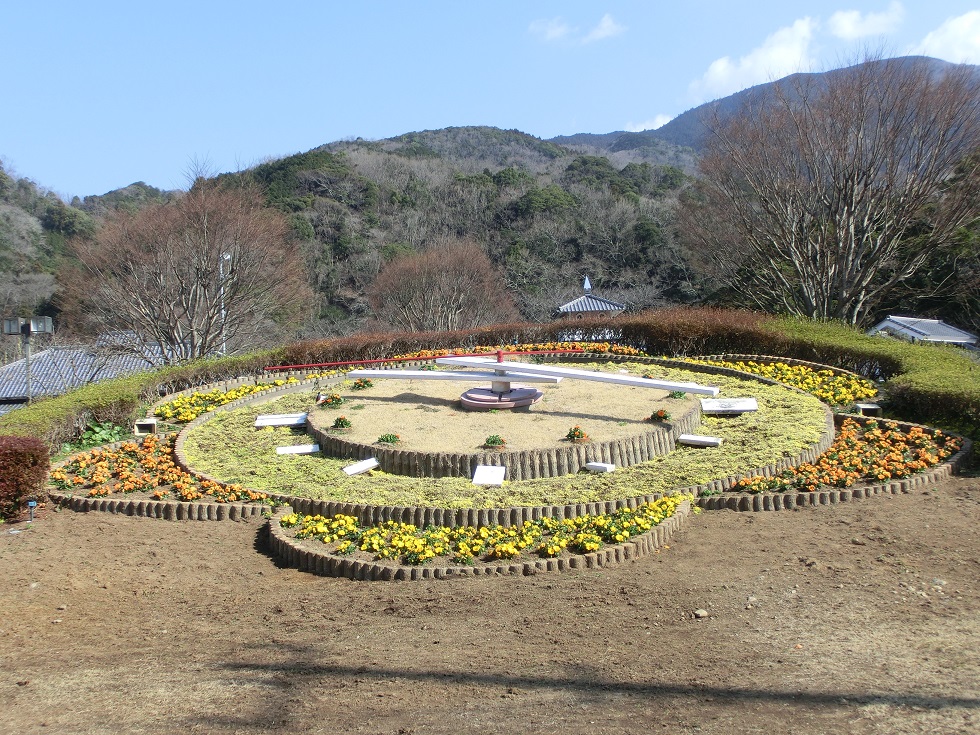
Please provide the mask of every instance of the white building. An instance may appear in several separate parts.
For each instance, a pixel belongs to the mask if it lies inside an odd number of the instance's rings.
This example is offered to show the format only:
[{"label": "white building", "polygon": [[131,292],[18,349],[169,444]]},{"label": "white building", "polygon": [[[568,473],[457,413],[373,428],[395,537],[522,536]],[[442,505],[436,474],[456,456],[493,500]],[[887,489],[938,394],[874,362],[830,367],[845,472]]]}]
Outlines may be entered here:
[{"label": "white building", "polygon": [[883,334],[900,338],[915,342],[927,342],[951,344],[969,348],[977,348],[978,336],[947,324],[940,320],[897,316],[890,315],[867,332],[870,336]]}]

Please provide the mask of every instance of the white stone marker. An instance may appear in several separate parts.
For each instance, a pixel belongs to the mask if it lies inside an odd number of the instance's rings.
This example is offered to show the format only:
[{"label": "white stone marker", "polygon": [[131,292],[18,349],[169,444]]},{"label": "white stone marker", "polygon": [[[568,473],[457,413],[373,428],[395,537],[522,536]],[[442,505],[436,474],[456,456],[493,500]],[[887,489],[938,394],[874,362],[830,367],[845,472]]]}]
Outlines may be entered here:
[{"label": "white stone marker", "polygon": [[688,434],[681,434],[677,439],[677,443],[691,446],[706,447],[717,447],[721,445],[723,440],[722,438],[716,437]]},{"label": "white stone marker", "polygon": [[705,414],[718,415],[736,415],[747,412],[758,411],[758,404],[756,398],[733,398],[729,399],[701,399],[702,412]]},{"label": "white stone marker", "polygon": [[587,470],[593,473],[607,473],[612,472],[616,469],[614,464],[599,462],[589,462],[584,466]]},{"label": "white stone marker", "polygon": [[505,477],[506,467],[502,466],[478,465],[475,470],[472,481],[473,485],[499,486],[503,484]]},{"label": "white stone marker", "polygon": [[255,424],[255,428],[271,426],[301,426],[305,424],[307,420],[307,413],[298,413],[296,414],[279,414],[259,415],[256,419]]},{"label": "white stone marker", "polygon": [[157,419],[153,417],[149,417],[137,420],[134,425],[134,435],[138,436],[142,436],[156,433],[157,429]]},{"label": "white stone marker", "polygon": [[281,455],[292,454],[311,454],[318,453],[320,450],[319,444],[309,444],[305,445],[301,445],[277,447],[276,452]]},{"label": "white stone marker", "polygon": [[341,469],[346,474],[351,476],[363,473],[375,468],[379,467],[379,463],[377,459],[372,457],[347,466]]}]

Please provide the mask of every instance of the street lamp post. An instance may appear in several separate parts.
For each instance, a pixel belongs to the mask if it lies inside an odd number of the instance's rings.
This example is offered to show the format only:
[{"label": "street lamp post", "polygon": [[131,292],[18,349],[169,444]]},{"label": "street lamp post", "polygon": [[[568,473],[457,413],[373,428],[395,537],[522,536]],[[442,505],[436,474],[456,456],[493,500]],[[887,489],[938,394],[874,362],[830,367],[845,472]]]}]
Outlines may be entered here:
[{"label": "street lamp post", "polygon": [[220,307],[220,314],[221,322],[220,326],[221,332],[221,347],[220,354],[223,358],[227,353],[226,337],[225,335],[226,325],[225,286],[224,263],[231,260],[231,255],[228,253],[222,253],[219,258]]},{"label": "street lamp post", "polygon": [[32,399],[31,370],[30,358],[31,336],[35,333],[45,333],[49,334],[53,332],[53,326],[51,317],[32,317],[28,318],[14,318],[4,319],[4,334],[11,335],[20,333],[25,355],[25,378],[27,403],[31,403]]}]

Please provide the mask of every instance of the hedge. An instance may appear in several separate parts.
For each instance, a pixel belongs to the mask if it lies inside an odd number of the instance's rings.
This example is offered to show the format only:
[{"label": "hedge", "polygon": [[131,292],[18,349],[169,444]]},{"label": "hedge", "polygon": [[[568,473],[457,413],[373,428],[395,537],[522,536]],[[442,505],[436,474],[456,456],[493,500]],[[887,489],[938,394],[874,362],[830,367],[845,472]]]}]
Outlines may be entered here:
[{"label": "hedge", "polygon": [[173,366],[88,385],[63,395],[39,399],[29,406],[12,411],[0,417],[0,435],[32,436],[41,440],[55,451],[64,443],[76,440],[91,422],[112,422],[126,427],[141,415],[145,407],[164,395],[197,386],[248,375],[264,378],[264,366],[283,358],[277,350],[269,350],[242,356],[196,361],[180,366]]},{"label": "hedge", "polygon": [[0,519],[12,519],[18,516],[25,501],[43,496],[50,466],[48,450],[44,443],[38,439],[32,437],[0,436]]},{"label": "hedge", "polygon": [[340,339],[303,341],[288,346],[238,357],[200,361],[89,386],[60,397],[43,400],[0,417],[0,433],[36,436],[54,448],[77,437],[90,420],[129,424],[141,409],[163,394],[218,381],[250,375],[260,378],[264,366],[300,365],[381,358],[428,349],[470,348],[479,345],[559,342],[572,338],[578,341],[616,341],[636,347],[651,355],[690,356],[727,353],[783,356],[822,363],[850,370],[885,384],[887,412],[894,417],[933,425],[980,438],[980,365],[963,350],[946,346],[916,345],[885,337],[869,337],[846,325],[767,316],[753,312],[721,309],[679,307],[609,318],[510,324],[453,332],[401,333],[368,333]]}]

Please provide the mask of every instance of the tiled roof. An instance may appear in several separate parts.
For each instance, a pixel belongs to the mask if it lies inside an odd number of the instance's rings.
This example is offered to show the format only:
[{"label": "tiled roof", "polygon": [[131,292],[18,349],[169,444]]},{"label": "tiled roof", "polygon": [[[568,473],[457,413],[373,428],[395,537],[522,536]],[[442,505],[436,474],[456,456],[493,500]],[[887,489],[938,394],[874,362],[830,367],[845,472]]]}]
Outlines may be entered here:
[{"label": "tiled roof", "polygon": [[960,344],[976,344],[977,336],[948,324],[940,320],[895,316],[891,315],[870,330],[869,334],[875,334],[882,331],[894,333],[915,340],[941,342]]},{"label": "tiled roof", "polygon": [[558,307],[558,312],[567,313],[618,311],[625,310],[626,305],[611,301],[589,293]]},{"label": "tiled roof", "polygon": [[[155,366],[154,362],[146,358],[127,354],[109,354],[84,348],[50,348],[31,355],[31,396],[57,395],[89,383],[148,370]],[[26,399],[27,393],[25,360],[21,359],[0,368],[0,400],[11,400]]]}]

